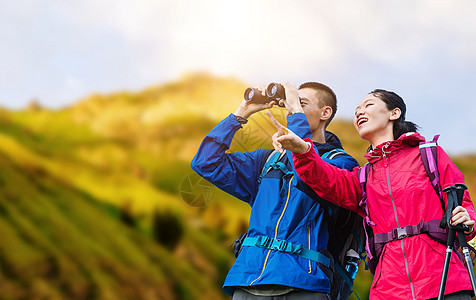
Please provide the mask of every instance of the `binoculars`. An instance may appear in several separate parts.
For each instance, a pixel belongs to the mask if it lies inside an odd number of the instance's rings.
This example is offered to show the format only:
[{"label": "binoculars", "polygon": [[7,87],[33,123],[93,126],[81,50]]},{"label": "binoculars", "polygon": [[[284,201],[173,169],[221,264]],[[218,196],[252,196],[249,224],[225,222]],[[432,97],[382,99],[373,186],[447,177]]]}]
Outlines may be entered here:
[{"label": "binoculars", "polygon": [[267,103],[273,100],[279,101],[285,99],[285,89],[281,84],[277,83],[270,83],[266,89],[266,96],[263,96],[259,90],[255,88],[247,88],[244,93],[244,99],[247,101],[251,101],[255,103]]}]

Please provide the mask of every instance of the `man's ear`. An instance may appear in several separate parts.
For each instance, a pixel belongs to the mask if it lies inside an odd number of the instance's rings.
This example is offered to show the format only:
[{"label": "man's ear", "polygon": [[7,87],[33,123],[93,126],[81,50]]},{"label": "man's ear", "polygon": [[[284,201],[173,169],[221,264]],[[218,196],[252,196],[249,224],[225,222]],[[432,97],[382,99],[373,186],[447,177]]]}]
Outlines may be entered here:
[{"label": "man's ear", "polygon": [[331,107],[329,106],[325,106],[323,110],[322,109],[321,117],[320,119],[324,121],[326,121],[332,116],[332,112],[333,112]]},{"label": "man's ear", "polygon": [[399,119],[401,115],[401,110],[397,107],[398,108],[394,108],[391,112],[390,116],[390,120],[393,121]]}]

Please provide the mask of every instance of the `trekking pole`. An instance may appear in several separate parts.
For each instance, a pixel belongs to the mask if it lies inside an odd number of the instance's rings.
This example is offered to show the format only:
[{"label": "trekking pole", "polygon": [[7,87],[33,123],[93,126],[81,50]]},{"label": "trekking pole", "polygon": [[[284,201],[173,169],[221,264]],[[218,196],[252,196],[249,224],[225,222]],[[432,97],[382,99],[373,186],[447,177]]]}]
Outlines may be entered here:
[{"label": "trekking pole", "polygon": [[447,246],[444,264],[442,276],[439,289],[438,300],[444,299],[444,294],[446,283],[449,266],[453,249],[456,232],[451,226],[449,226],[449,222],[451,215],[452,210],[453,210],[455,205],[454,200],[455,202],[456,186],[449,186],[443,190],[447,195],[448,202],[446,211],[443,218],[446,218],[443,224],[445,227],[449,227],[449,232],[447,242]]},{"label": "trekking pole", "polygon": [[476,279],[474,273],[466,239],[464,232],[469,231],[469,227],[464,224],[459,224],[455,226],[449,224],[449,220],[451,219],[451,213],[457,205],[461,205],[464,192],[467,188],[464,184],[457,184],[457,186],[450,186],[442,190],[447,194],[448,204],[446,214],[446,223],[449,228],[449,230],[445,260],[439,292],[438,296],[438,300],[444,299],[444,294],[448,271],[456,235],[458,235],[458,239],[463,250],[468,271],[473,289],[476,296]]},{"label": "trekking pole", "polygon": [[[458,239],[463,253],[470,278],[474,294],[476,295],[476,278],[474,273],[473,266],[471,258],[467,241],[465,236],[464,231],[469,231],[469,229],[466,225],[462,224],[460,225],[464,225],[467,229],[463,229],[458,232]],[[456,185],[458,200],[458,205],[462,205],[462,201],[465,189],[467,191],[467,187],[463,184],[458,183]]]}]

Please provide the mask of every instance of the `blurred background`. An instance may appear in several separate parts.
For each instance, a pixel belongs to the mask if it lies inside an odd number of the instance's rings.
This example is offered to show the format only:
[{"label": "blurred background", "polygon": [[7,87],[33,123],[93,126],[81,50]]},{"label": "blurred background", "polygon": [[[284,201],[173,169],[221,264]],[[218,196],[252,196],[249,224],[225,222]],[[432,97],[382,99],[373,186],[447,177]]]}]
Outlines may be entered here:
[{"label": "blurred background", "polygon": [[[408,110],[407,118],[421,126],[421,132],[428,138],[441,133],[440,143],[464,174],[471,194],[476,186],[475,91],[476,87],[476,4],[472,1],[318,1],[160,1],[136,2],[111,0],[70,2],[50,0],[17,0],[0,4],[0,299],[229,299],[220,288],[234,259],[231,244],[247,228],[250,208],[201,179],[190,169],[190,162],[204,136],[220,121],[237,108],[247,87],[287,81],[298,85],[307,81],[319,81],[335,89],[339,103],[337,118],[329,128],[340,137],[346,150],[363,164],[367,143],[360,139],[350,123],[357,103],[372,89],[381,88],[395,91],[406,100]],[[256,114],[236,135],[230,151],[249,151],[262,147],[271,147],[270,138],[275,129],[263,114]],[[368,297],[371,275],[361,267],[354,287],[361,300]],[[272,112],[284,123],[285,110],[273,107]]]}]

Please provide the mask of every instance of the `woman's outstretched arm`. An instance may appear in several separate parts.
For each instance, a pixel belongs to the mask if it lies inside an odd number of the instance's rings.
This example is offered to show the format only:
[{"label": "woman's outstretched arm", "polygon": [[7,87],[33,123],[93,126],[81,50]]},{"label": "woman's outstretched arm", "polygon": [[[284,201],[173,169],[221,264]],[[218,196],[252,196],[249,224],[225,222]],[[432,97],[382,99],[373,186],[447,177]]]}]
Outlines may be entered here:
[{"label": "woman's outstretched arm", "polygon": [[277,133],[273,135],[273,145],[277,151],[281,152],[285,149],[293,152],[293,160],[296,171],[300,178],[314,190],[320,197],[340,206],[355,211],[364,216],[364,211],[359,207],[359,203],[362,197],[360,183],[357,177],[358,166],[351,172],[344,169],[340,169],[325,162],[321,158],[315,151],[310,139],[302,139],[295,134],[291,130],[281,125],[274,117],[269,116],[272,121],[278,129]]}]

